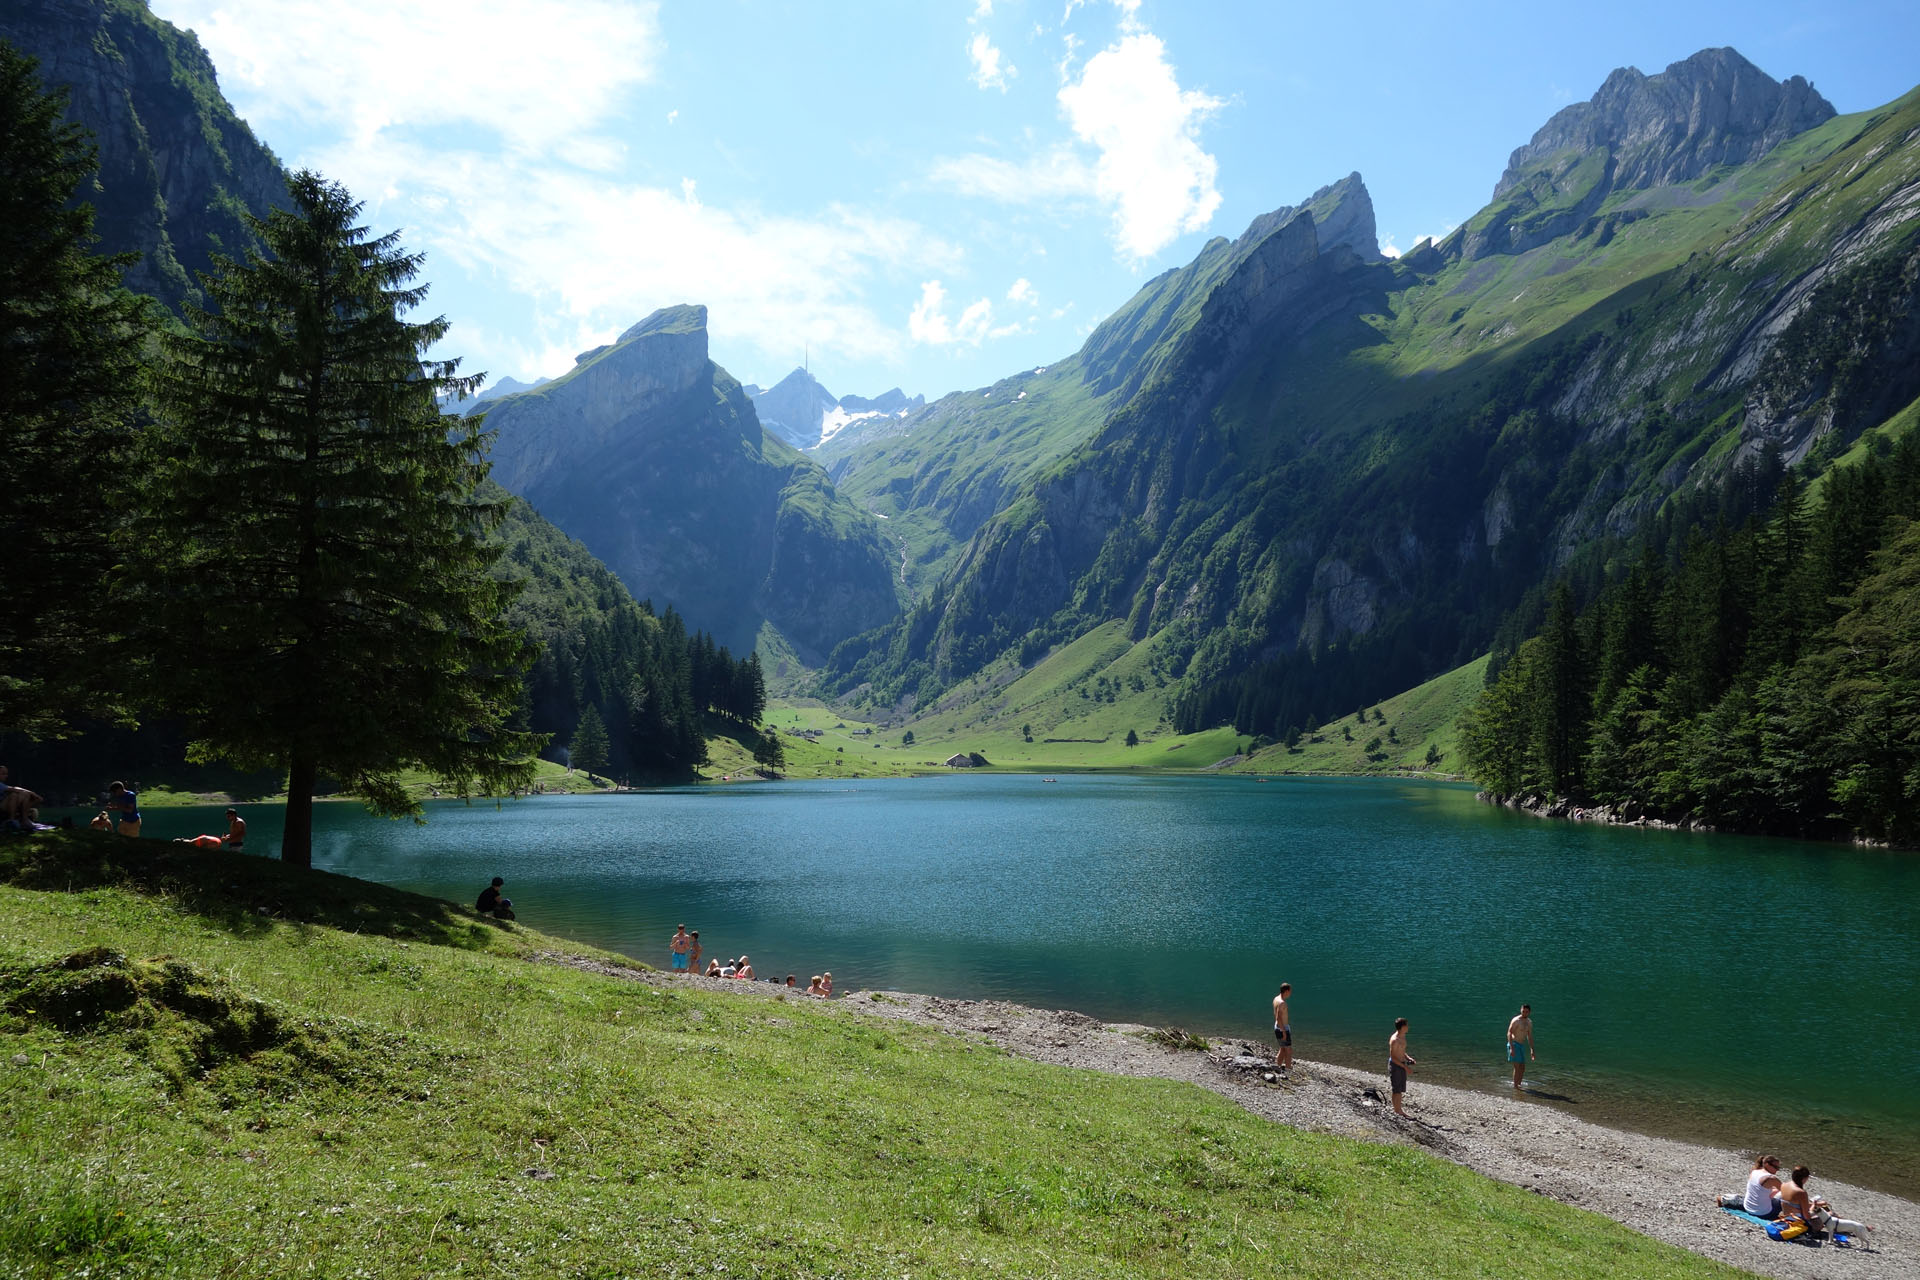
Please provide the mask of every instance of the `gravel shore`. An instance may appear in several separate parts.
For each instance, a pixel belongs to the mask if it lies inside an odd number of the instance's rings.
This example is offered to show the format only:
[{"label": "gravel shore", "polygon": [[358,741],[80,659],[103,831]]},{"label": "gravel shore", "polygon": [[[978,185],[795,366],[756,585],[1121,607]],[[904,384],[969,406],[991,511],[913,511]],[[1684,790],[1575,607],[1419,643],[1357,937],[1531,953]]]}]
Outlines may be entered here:
[{"label": "gravel shore", "polygon": [[[1784,1278],[1920,1277],[1920,1203],[1815,1176],[1813,1190],[1831,1200],[1843,1215],[1875,1228],[1865,1246],[1773,1241],[1759,1228],[1719,1211],[1717,1194],[1741,1187],[1753,1156],[1603,1127],[1520,1096],[1424,1084],[1414,1072],[1403,1119],[1391,1113],[1384,1074],[1297,1059],[1285,1078],[1272,1071],[1272,1046],[1237,1040],[1218,1041],[1207,1050],[1171,1048],[1148,1036],[1150,1027],[1106,1023],[1072,1011],[1047,1011],[1004,1002],[959,1000],[896,992],[857,992],[820,1007],[837,1013],[916,1022],[996,1045],[1020,1057],[1069,1067],[1191,1082],[1277,1123],[1368,1140],[1418,1146],[1479,1172],[1613,1219],[1643,1234],[1757,1273]],[[552,960],[661,986],[706,980],[619,969],[555,955]],[[783,990],[762,983],[728,983],[711,985],[772,1000]]]}]

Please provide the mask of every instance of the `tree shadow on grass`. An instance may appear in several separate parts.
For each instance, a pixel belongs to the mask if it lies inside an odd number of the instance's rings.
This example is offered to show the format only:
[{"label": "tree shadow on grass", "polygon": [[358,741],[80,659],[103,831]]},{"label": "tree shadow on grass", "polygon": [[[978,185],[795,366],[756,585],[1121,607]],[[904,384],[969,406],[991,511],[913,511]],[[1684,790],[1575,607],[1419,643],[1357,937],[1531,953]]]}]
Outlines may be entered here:
[{"label": "tree shadow on grass", "polygon": [[295,868],[275,860],[160,841],[130,839],[91,831],[62,831],[0,842],[0,883],[42,892],[73,892],[109,887],[172,900],[177,908],[237,936],[258,936],[286,922],[472,950],[491,949],[500,934],[514,932],[512,925],[487,919],[446,901],[327,872]]}]

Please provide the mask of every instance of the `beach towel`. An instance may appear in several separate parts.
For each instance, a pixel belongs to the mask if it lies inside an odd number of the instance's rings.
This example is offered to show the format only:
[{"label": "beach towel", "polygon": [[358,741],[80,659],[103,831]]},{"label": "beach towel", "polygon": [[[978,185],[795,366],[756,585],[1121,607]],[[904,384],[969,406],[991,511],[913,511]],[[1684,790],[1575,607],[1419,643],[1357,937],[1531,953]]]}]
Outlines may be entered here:
[{"label": "beach towel", "polygon": [[[1723,1206],[1723,1211],[1731,1216],[1764,1229],[1777,1219],[1772,1220],[1760,1218],[1739,1208]],[[1832,1238],[1836,1244],[1851,1244],[1850,1237],[1842,1234],[1835,1234]],[[1811,1241],[1813,1233],[1809,1233],[1799,1239]]]}]

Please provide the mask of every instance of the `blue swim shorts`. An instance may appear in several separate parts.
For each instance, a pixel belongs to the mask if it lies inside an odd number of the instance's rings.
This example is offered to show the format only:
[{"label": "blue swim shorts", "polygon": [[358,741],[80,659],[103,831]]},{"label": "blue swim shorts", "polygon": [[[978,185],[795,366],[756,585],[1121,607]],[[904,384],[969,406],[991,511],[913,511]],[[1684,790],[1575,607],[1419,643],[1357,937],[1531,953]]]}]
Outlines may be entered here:
[{"label": "blue swim shorts", "polygon": [[1513,1063],[1525,1063],[1527,1059],[1527,1048],[1523,1042],[1511,1041],[1508,1044],[1508,1062]]},{"label": "blue swim shorts", "polygon": [[680,952],[671,953],[671,967],[675,970],[687,970],[689,963],[689,954]]}]

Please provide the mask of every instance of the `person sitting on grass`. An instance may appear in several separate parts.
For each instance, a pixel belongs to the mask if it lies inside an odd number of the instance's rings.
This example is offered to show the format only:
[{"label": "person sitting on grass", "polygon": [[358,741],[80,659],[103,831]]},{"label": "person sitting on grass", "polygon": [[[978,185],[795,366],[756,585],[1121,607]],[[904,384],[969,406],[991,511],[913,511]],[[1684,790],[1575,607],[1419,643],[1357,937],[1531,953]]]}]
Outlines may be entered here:
[{"label": "person sitting on grass", "polygon": [[824,971],[822,977],[822,983],[823,989],[827,997],[831,998],[834,988],[834,981],[833,976],[830,971]]},{"label": "person sitting on grass", "polygon": [[501,892],[504,882],[503,878],[495,876],[489,886],[482,890],[476,901],[476,910],[483,915],[492,915],[497,909],[501,900]]},{"label": "person sitting on grass", "polygon": [[230,828],[225,836],[204,834],[191,838],[175,838],[176,843],[187,843],[197,848],[215,848],[224,847],[231,851],[242,851],[245,839],[246,825],[245,820],[239,816],[237,809],[230,807],[224,811]]},{"label": "person sitting on grass", "polygon": [[748,956],[744,954],[739,958],[733,977],[738,980],[753,980],[755,975]]},{"label": "person sitting on grass", "polygon": [[33,811],[44,802],[43,797],[23,787],[10,784],[8,768],[0,764],[0,822],[17,824],[20,830],[33,831]]},{"label": "person sitting on grass", "polygon": [[814,975],[811,979],[810,985],[806,992],[809,997],[824,999],[828,999],[830,994],[823,984],[822,975]]},{"label": "person sitting on grass", "polygon": [[498,905],[492,914],[494,919],[504,921],[512,921],[517,919],[511,900],[503,897],[499,901]]},{"label": "person sitting on grass", "polygon": [[123,836],[136,837],[140,835],[142,820],[137,803],[137,795],[122,782],[116,781],[110,785],[107,802],[107,810],[114,820],[114,830]]}]

